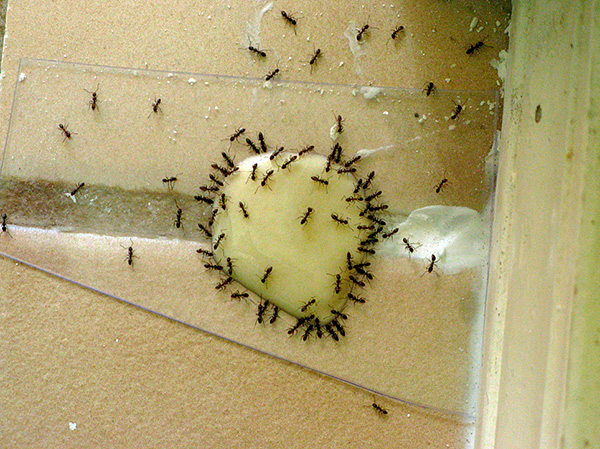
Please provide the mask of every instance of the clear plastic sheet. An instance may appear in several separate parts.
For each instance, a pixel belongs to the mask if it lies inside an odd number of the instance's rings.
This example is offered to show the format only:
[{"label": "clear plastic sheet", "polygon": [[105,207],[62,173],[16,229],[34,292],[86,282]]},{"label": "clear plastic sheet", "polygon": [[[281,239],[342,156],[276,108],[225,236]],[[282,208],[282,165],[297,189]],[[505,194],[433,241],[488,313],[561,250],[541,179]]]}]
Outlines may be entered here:
[{"label": "clear plastic sheet", "polygon": [[[394,241],[398,251],[384,251],[374,260],[375,279],[366,290],[367,304],[348,307],[347,336],[342,341],[289,338],[285,330],[296,321],[283,315],[273,326],[257,325],[255,298],[240,303],[214,290],[215,275],[206,271],[196,249],[209,245],[196,226],[210,211],[193,198],[224,150],[240,160],[250,155],[245,144],[227,138],[242,126],[253,140],[261,130],[269,146],[284,145],[288,150],[312,144],[322,154],[328,153],[332,144],[330,130],[338,113],[344,117],[345,132],[339,139],[347,154],[363,154],[362,171],[376,170],[377,187],[383,190],[392,220],[401,223],[413,210],[430,205],[462,206],[481,214],[487,228],[490,224],[489,203],[493,188],[493,173],[486,171],[497,119],[497,93],[437,90],[428,97],[423,90],[305,83],[131,69],[38,60],[22,60],[0,175],[0,210],[7,215],[8,232],[0,235],[1,253],[82,285],[210,333],[399,400],[471,417],[475,415],[474,394],[481,359],[480,344],[484,307],[486,262],[462,271],[426,273],[427,260],[398,256],[404,249],[401,236]],[[135,249],[134,265],[127,265],[127,247]],[[182,228],[175,227],[177,207],[182,209]],[[445,177],[448,181],[445,190],[437,193],[435,187]],[[171,190],[162,179],[177,176]],[[72,135],[69,139],[58,126],[63,124]],[[73,195],[69,194],[81,183],[86,184]],[[461,104],[459,118],[451,118]]]}]

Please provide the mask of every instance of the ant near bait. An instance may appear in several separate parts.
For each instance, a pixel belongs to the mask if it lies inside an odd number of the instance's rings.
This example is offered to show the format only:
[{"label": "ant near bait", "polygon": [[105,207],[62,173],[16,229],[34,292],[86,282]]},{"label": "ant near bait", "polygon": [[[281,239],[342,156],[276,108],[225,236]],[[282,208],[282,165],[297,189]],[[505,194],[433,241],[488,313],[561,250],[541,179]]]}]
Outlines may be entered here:
[{"label": "ant near bait", "polygon": [[334,285],[334,290],[336,294],[339,294],[341,290],[341,276],[340,274],[336,274],[335,277],[336,279]]},{"label": "ant near bait", "polygon": [[266,269],[264,274],[262,278],[261,279],[261,283],[265,284],[267,280],[273,269],[273,267],[271,266]]},{"label": "ant near bait", "polygon": [[355,284],[361,287],[365,287],[366,285],[364,282],[358,279],[352,275],[349,275],[349,279]]},{"label": "ant near bait", "polygon": [[363,304],[367,301],[365,299],[359,296],[357,296],[351,293],[348,293],[347,296],[349,300],[355,303],[359,303]]},{"label": "ant near bait", "polygon": [[246,48],[252,53],[250,54],[254,54],[262,58],[264,58],[267,56],[266,52],[255,47],[251,45],[250,45]]},{"label": "ant near bait", "polygon": [[194,198],[195,200],[203,202],[207,204],[212,205],[214,202],[214,200],[210,198],[206,197],[202,195],[198,195],[194,196]]},{"label": "ant near bait", "polygon": [[329,333],[329,334],[335,341],[339,341],[339,338],[337,334],[331,325],[330,323],[324,325],[325,330]]},{"label": "ant near bait", "polygon": [[298,156],[300,157],[305,154],[313,151],[314,150],[314,146],[312,145],[308,145],[310,146],[307,146],[301,150],[299,151]]},{"label": "ant near bait", "polygon": [[463,106],[459,104],[455,103],[455,107],[451,116],[450,119],[454,120],[457,119],[463,110]]},{"label": "ant near bait", "polygon": [[227,271],[230,276],[232,275],[233,271],[233,262],[231,258],[229,257],[228,256],[226,260],[227,264]]},{"label": "ant near bait", "polygon": [[77,135],[79,133],[73,132],[68,130],[68,125],[62,124],[62,123],[58,125],[58,127],[64,135],[63,142],[67,139],[71,139],[73,135]]},{"label": "ant near bait", "polygon": [[272,161],[284,150],[284,147],[280,147],[269,156],[269,160]]},{"label": "ant near bait", "polygon": [[386,409],[374,402],[372,404],[373,409],[379,414],[383,415],[387,415],[388,413],[388,411]]},{"label": "ant near bait", "polygon": [[218,163],[213,163],[212,165],[211,163],[211,168],[218,171],[225,177],[229,176],[233,171],[230,170],[217,164]]},{"label": "ant near bait", "polygon": [[[357,196],[353,196],[351,197],[345,198],[345,201],[351,203],[349,202],[362,201],[365,199],[363,197]],[[361,227],[357,228],[360,229],[364,229]]]},{"label": "ant near bait", "polygon": [[235,168],[235,164],[231,157],[225,152],[222,152],[221,154],[226,163],[227,163],[228,167],[232,169]]},{"label": "ant near bait", "polygon": [[182,227],[181,219],[182,217],[182,210],[178,205],[176,199],[175,202],[177,209],[175,223],[174,223],[176,227],[178,229]]},{"label": "ant near bait", "polygon": [[333,150],[330,157],[334,161],[339,164],[341,160],[343,150],[340,144],[336,143],[333,148]]},{"label": "ant near bait", "polygon": [[353,261],[352,254],[349,252],[347,252],[347,264],[348,270],[352,270],[353,268]]},{"label": "ant near bait", "polygon": [[306,312],[310,306],[311,306],[316,303],[316,299],[314,298],[312,298],[301,307],[300,310],[302,312]]},{"label": "ant near bait", "polygon": [[394,229],[387,233],[382,234],[382,238],[385,239],[387,239],[391,237],[396,234],[399,230],[399,228],[394,228]]},{"label": "ant near bait", "polygon": [[243,202],[240,201],[239,203],[239,207],[241,210],[244,216],[244,218],[249,218],[249,215]]},{"label": "ant near bait", "polygon": [[315,326],[317,338],[321,339],[323,336],[323,335],[319,318],[315,318],[314,326]]},{"label": "ant near bait", "polygon": [[439,260],[439,259],[436,258],[435,254],[432,254],[430,259],[429,260],[430,262],[425,272],[430,273],[432,273],[433,272],[435,267]]},{"label": "ant near bait", "polygon": [[305,322],[312,318],[308,317],[301,317],[303,318],[298,318],[296,324],[292,327],[287,330],[288,335],[291,335],[295,333],[299,328],[305,324]]},{"label": "ant near bait", "polygon": [[363,181],[361,177],[357,182],[357,183],[353,192],[353,194],[358,194],[358,193],[362,187],[362,185]]},{"label": "ant near bait", "polygon": [[363,247],[358,247],[358,251],[365,253],[367,253],[371,255],[374,255],[376,253],[375,250]]},{"label": "ant near bait", "polygon": [[358,155],[353,158],[349,160],[344,163],[344,167],[348,168],[349,167],[353,164],[357,162],[362,158],[360,157],[362,156]]},{"label": "ant near bait", "polygon": [[218,291],[224,290],[226,286],[230,284],[233,280],[234,279],[230,276],[226,278],[226,279],[219,283],[215,285],[215,289],[220,290]]},{"label": "ant near bait", "polygon": [[258,166],[258,165],[256,162],[252,167],[252,171],[250,177],[251,180],[254,181],[256,180],[256,173]]},{"label": "ant near bait", "polygon": [[314,210],[310,207],[308,207],[300,222],[301,226],[302,225],[306,224],[309,218],[313,211]]},{"label": "ant near bait", "polygon": [[334,309],[331,309],[330,312],[335,316],[340,319],[345,320],[348,318],[347,315],[341,312]]},{"label": "ant near bait", "polygon": [[274,324],[278,317],[279,312],[279,308],[276,306],[275,305],[271,316],[271,317],[269,321],[269,324]]},{"label": "ant near bait", "polygon": [[383,220],[378,218],[371,214],[372,215],[367,215],[366,218],[367,218],[372,222],[377,224],[381,226],[385,226],[386,224],[387,223]]},{"label": "ant near bait", "polygon": [[436,87],[434,83],[432,82],[428,82],[422,91],[426,96],[430,96],[431,94],[435,94],[436,90]]},{"label": "ant near bait", "polygon": [[470,45],[466,52],[467,55],[471,55],[475,54],[475,52],[479,51],[485,44],[483,40]]},{"label": "ant near bait", "polygon": [[448,182],[448,179],[444,177],[435,187],[435,192],[438,194],[444,189]]},{"label": "ant near bait", "polygon": [[317,182],[322,185],[327,186],[329,183],[329,181],[321,178],[315,175],[310,177],[312,178],[311,179],[316,182]]},{"label": "ant near bait", "polygon": [[245,141],[249,148],[257,154],[260,155],[261,153],[260,149],[256,146],[256,145],[250,138],[246,138]]},{"label": "ant near bait", "polygon": [[310,334],[314,328],[314,324],[312,323],[310,324],[309,324],[305,330],[304,335],[303,333],[302,340],[305,341],[306,341],[310,335]]},{"label": "ant near bait", "polygon": [[210,217],[208,222],[208,226],[211,227],[212,227],[215,218],[218,212],[218,210],[217,209],[213,209]]},{"label": "ant near bait", "polygon": [[337,173],[340,174],[354,173],[358,170],[356,168],[352,167],[348,168],[341,168],[337,169]]},{"label": "ant near bait", "polygon": [[149,118],[152,113],[158,114],[158,112],[162,112],[161,104],[162,102],[161,98],[155,98],[155,99],[151,106],[152,110],[148,116]]},{"label": "ant near bait", "polygon": [[335,213],[332,213],[331,216],[332,219],[336,222],[340,224],[347,225],[349,224],[348,220],[343,218],[339,216]]},{"label": "ant near bait", "polygon": [[162,179],[163,185],[164,183],[167,187],[169,191],[173,190],[175,182],[178,181],[178,177],[180,173],[175,176],[166,176]]},{"label": "ant near bait", "polygon": [[257,318],[257,323],[262,324],[263,322],[263,316],[269,305],[270,304],[268,300],[264,300],[258,305]]},{"label": "ant near bait", "polygon": [[230,142],[232,142],[236,140],[246,131],[245,128],[241,127],[240,127],[230,136],[229,137]]},{"label": "ant near bait", "polygon": [[196,252],[203,255],[207,257],[213,257],[214,255],[214,253],[210,251],[201,248],[197,250],[196,251]]},{"label": "ant near bait", "polygon": [[227,198],[225,194],[223,192],[219,198],[219,203],[221,208],[225,211],[226,209],[226,204]]},{"label": "ant near bait", "polygon": [[382,194],[382,191],[377,191],[377,192],[366,197],[365,196],[365,201],[368,202],[369,202],[378,197]]},{"label": "ant near bait", "polygon": [[209,173],[209,179],[213,182],[221,187],[225,186],[224,185],[224,183],[211,173],[210,175]]},{"label": "ant near bait", "polygon": [[341,115],[337,115],[336,117],[335,115],[336,121],[336,133],[339,134],[343,133],[344,129],[343,124],[344,120]]},{"label": "ant near bait", "polygon": [[355,266],[354,269],[359,275],[364,276],[369,280],[373,280],[373,275],[369,272],[365,270],[359,266]]},{"label": "ant near bait", "polygon": [[311,74],[314,66],[315,67],[317,65],[318,59],[322,56],[322,52],[320,48],[319,48],[315,50],[309,62],[309,64],[311,67]]},{"label": "ant near bait", "polygon": [[266,145],[263,133],[261,132],[258,133],[258,138],[261,148],[262,152],[265,153],[268,151],[267,145]]},{"label": "ant near bait", "polygon": [[217,186],[205,186],[203,185],[199,187],[199,190],[205,192],[215,192],[219,191],[219,187]]},{"label": "ant near bait", "polygon": [[83,183],[82,181],[76,188],[70,192],[70,196],[73,196],[82,189],[85,185],[84,181]]},{"label": "ant near bait", "polygon": [[405,28],[404,26],[400,25],[401,26],[397,26],[394,30],[393,28],[391,35],[391,39],[396,40],[399,34],[403,32]]},{"label": "ant near bait", "polygon": [[375,175],[375,173],[376,172],[372,171],[368,174],[367,178],[362,185],[362,189],[365,190],[368,188],[372,181]]},{"label": "ant near bait", "polygon": [[269,81],[279,74],[281,69],[277,68],[272,71],[268,73],[265,77],[265,81]]},{"label": "ant near bait", "polygon": [[211,270],[221,271],[223,268],[223,266],[218,264],[206,263],[205,262],[204,266],[206,269]]},{"label": "ant near bait", "polygon": [[99,84],[98,83],[96,90],[92,92],[91,92],[86,89],[83,89],[87,92],[92,95],[92,99],[88,102],[88,105],[94,112],[97,108],[99,111],[97,92],[99,88]]},{"label": "ant near bait", "polygon": [[375,229],[375,226],[373,225],[361,225],[357,226],[357,229],[362,230],[371,230]]},{"label": "ant near bait", "polygon": [[218,237],[216,242],[215,242],[213,246],[213,250],[217,250],[221,242],[225,237],[225,234],[223,233],[221,233]]},{"label": "ant near bait", "polygon": [[127,248],[126,248],[121,245],[122,248],[127,250],[127,255],[125,259],[127,261],[128,265],[133,266],[133,259],[137,257],[134,253],[135,251],[133,248],[133,242],[131,239],[131,245]]},{"label": "ant near bait", "polygon": [[263,187],[266,186],[267,182],[272,174],[274,173],[274,170],[268,170],[263,178],[261,182],[261,186]]},{"label": "ant near bait", "polygon": [[369,203],[365,209],[365,213],[368,212],[375,212],[384,210],[388,209],[389,206],[385,204],[374,206]]},{"label": "ant near bait", "polygon": [[336,320],[332,320],[331,323],[336,329],[340,335],[345,336],[345,330],[341,324]]},{"label": "ant near bait", "polygon": [[403,238],[402,240],[404,244],[406,249],[409,253],[409,255],[413,253],[416,249],[415,244],[410,243],[408,238]]},{"label": "ant near bait", "polygon": [[288,168],[291,164],[292,163],[297,160],[298,155],[293,155],[285,162],[284,163],[281,167],[282,170]]},{"label": "ant near bait", "polygon": [[231,298],[234,299],[238,299],[238,300],[242,298],[247,299],[249,296],[250,295],[246,292],[234,292],[231,294]]},{"label": "ant near bait", "polygon": [[376,238],[368,238],[365,240],[360,242],[361,247],[362,246],[366,246],[373,245],[379,242],[380,241]]}]

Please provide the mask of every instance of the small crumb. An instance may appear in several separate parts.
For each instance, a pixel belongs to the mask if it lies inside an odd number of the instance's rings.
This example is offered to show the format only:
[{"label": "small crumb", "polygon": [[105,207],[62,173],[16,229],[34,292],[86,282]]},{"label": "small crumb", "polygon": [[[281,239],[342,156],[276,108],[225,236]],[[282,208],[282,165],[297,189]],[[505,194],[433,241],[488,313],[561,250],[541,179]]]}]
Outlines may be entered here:
[{"label": "small crumb", "polygon": [[475,31],[478,33],[480,33],[484,28],[485,27],[480,27]]},{"label": "small crumb", "polygon": [[209,82],[207,81],[205,81],[204,85],[207,86],[209,86]]},{"label": "small crumb", "polygon": [[212,18],[211,14],[210,16],[209,14],[207,17],[208,20],[211,20]]},{"label": "small crumb", "polygon": [[175,75],[172,73],[168,73],[167,77],[169,78],[173,78]]},{"label": "small crumb", "polygon": [[344,61],[342,61],[339,63],[339,67],[345,66],[343,65],[345,64]]},{"label": "small crumb", "polygon": [[117,338],[114,340],[117,342],[119,342],[119,339]]},{"label": "small crumb", "polygon": [[469,32],[472,32],[475,27],[477,26],[479,19],[477,17],[473,17],[473,18],[470,24],[469,28]]},{"label": "small crumb", "polygon": [[382,114],[387,116],[388,114],[389,116],[389,112],[387,111],[383,111],[383,113]]},{"label": "small crumb", "polygon": [[191,77],[188,79],[188,83],[191,85],[192,85],[196,84],[197,80],[195,78]]},{"label": "small crumb", "polygon": [[448,83],[452,80],[450,78],[446,78],[445,81],[447,83]]},{"label": "small crumb", "polygon": [[27,77],[26,74],[22,72],[21,74],[20,72],[19,79],[18,77],[19,82],[23,82]]},{"label": "small crumb", "polygon": [[77,424],[73,422],[69,422],[69,428],[72,432],[73,431],[77,429]]}]

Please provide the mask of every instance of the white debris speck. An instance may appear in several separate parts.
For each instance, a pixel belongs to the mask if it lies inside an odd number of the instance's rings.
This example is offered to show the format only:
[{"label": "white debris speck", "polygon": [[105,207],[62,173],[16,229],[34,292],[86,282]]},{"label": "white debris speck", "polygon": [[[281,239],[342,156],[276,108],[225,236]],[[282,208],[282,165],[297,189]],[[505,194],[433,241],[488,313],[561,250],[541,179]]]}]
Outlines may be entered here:
[{"label": "white debris speck", "polygon": [[310,37],[307,37],[306,39],[309,43],[310,41]]},{"label": "white debris speck", "polygon": [[204,85],[207,86],[209,86],[209,82],[207,81],[205,81]]},{"label": "white debris speck", "polygon": [[375,98],[384,91],[383,90],[382,88],[374,87],[368,87],[364,86],[360,88],[360,92],[364,97],[365,99],[370,100]]},{"label": "white debris speck", "polygon": [[344,66],[345,62],[344,64],[344,61],[340,61],[339,66],[340,67]]},{"label": "white debris speck", "polygon": [[389,116],[389,112],[387,111],[383,111],[383,113],[382,114],[387,116],[388,114]]},{"label": "white debris speck", "polygon": [[192,85],[196,84],[197,80],[195,78],[191,77],[188,79],[188,83],[191,85]]},{"label": "white debris speck", "polygon": [[65,192],[64,195],[69,198],[75,203],[77,202],[77,201],[76,197],[69,192]]},{"label": "white debris speck", "polygon": [[451,65],[450,68],[452,68],[456,67],[456,64],[455,63]]},{"label": "white debris speck", "polygon": [[119,342],[119,339],[117,337],[115,341],[118,342]]},{"label": "white debris speck", "polygon": [[338,126],[339,125],[335,124],[331,127],[330,132],[330,137],[332,141],[336,141],[338,138],[340,134],[338,131]]},{"label": "white debris speck", "polygon": [[177,135],[177,130],[173,130],[173,134],[176,135]]},{"label": "white debris speck", "polygon": [[209,14],[207,17],[208,20],[211,20],[212,18],[211,14],[210,16]]},{"label": "white debris speck", "polygon": [[485,27],[480,27],[475,31],[478,33],[480,33],[484,28]]},{"label": "white debris speck", "polygon": [[478,24],[479,20],[477,17],[473,17],[473,18],[471,22],[469,27],[469,31],[472,32]]},{"label": "white debris speck", "polygon": [[21,74],[20,72],[19,79],[18,77],[19,82],[23,82],[27,77],[25,73],[23,71]]},{"label": "white debris speck", "polygon": [[219,110],[218,106],[215,106],[214,108],[215,112],[218,112]]},{"label": "white debris speck", "polygon": [[168,73],[167,78],[173,78],[175,75],[172,73]]},{"label": "white debris speck", "polygon": [[76,430],[77,426],[77,424],[73,422],[69,422],[69,429],[72,431]]},{"label": "white debris speck", "polygon": [[267,89],[272,89],[273,87],[273,85],[271,81],[266,81],[263,83],[263,87]]},{"label": "white debris speck", "polygon": [[498,28],[501,24],[501,22],[500,21],[496,21],[495,23]]},{"label": "white debris speck", "polygon": [[418,121],[419,123],[423,123],[427,118],[428,117],[424,114],[422,115],[421,116]]},{"label": "white debris speck", "polygon": [[446,78],[445,81],[447,83],[448,83],[452,80],[450,78]]}]

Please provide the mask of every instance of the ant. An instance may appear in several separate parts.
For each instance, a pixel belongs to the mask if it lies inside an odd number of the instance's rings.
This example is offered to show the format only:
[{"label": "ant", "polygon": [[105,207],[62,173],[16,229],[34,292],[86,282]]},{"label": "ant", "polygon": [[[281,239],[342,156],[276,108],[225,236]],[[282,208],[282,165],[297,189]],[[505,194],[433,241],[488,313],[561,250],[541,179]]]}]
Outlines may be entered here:
[{"label": "ant", "polygon": [[294,31],[297,24],[297,19],[295,18],[290,14],[283,10],[281,11],[281,15],[286,22],[291,26],[294,27]]},{"label": "ant", "polygon": [[347,296],[349,300],[355,303],[359,303],[363,304],[367,301],[364,298],[357,296],[351,293],[348,293]]},{"label": "ant", "polygon": [[240,201],[239,203],[239,207],[241,210],[244,216],[244,218],[249,218],[249,215],[243,202]]},{"label": "ant", "polygon": [[466,52],[467,55],[471,55],[478,51],[485,45],[483,41],[478,41],[477,43],[470,45]]},{"label": "ant", "polygon": [[375,212],[388,209],[389,206],[385,204],[374,206],[369,203],[368,203],[366,208],[365,209],[365,213],[368,212]]},{"label": "ant", "polygon": [[92,99],[90,100],[88,104],[90,108],[94,111],[97,109],[99,110],[97,92],[99,88],[99,84],[98,83],[96,90],[92,92],[89,91],[85,89],[84,90],[92,95]]},{"label": "ant", "polygon": [[280,70],[281,69],[277,68],[267,74],[265,77],[265,81],[269,81],[279,74]]},{"label": "ant", "polygon": [[396,234],[399,230],[399,228],[395,228],[390,231],[390,232],[382,234],[382,238],[385,239],[387,239],[391,237]]},{"label": "ant", "polygon": [[348,270],[352,270],[353,268],[353,261],[352,254],[349,252],[347,252],[347,262]]},{"label": "ant", "polygon": [[435,192],[438,194],[444,189],[448,182],[448,180],[445,176],[435,187]]},{"label": "ant", "polygon": [[177,208],[175,224],[176,228],[178,228],[178,229],[182,227],[181,219],[182,217],[182,210],[178,205],[176,199],[175,202]]},{"label": "ant", "polygon": [[401,33],[405,30],[404,26],[400,25],[393,30],[391,34],[391,39],[396,40],[397,36],[398,38],[399,33]]},{"label": "ant", "polygon": [[350,224],[349,223],[347,219],[342,218],[336,214],[332,212],[331,217],[332,219],[338,223],[346,225]]},{"label": "ant", "polygon": [[220,197],[220,206],[225,212],[226,208],[226,204],[227,198],[225,194],[226,193],[222,193]]},{"label": "ant", "polygon": [[336,118],[336,133],[339,134],[343,133],[344,130],[343,123],[344,120],[341,115],[337,115]]},{"label": "ant", "polygon": [[362,189],[365,190],[366,190],[372,181],[375,175],[375,173],[376,172],[372,171],[368,174],[366,181],[362,184]]},{"label": "ant", "polygon": [[432,82],[428,82],[422,91],[426,96],[430,96],[431,94],[435,94],[436,90],[436,87],[434,83]]},{"label": "ant", "polygon": [[265,284],[267,280],[273,269],[273,267],[271,266],[266,269],[264,274],[262,278],[261,279],[261,283]]},{"label": "ant", "polygon": [[317,337],[320,339],[324,336],[323,335],[319,318],[315,318],[315,322],[314,323],[316,330]]},{"label": "ant", "polygon": [[127,260],[128,265],[133,266],[133,259],[136,257],[134,253],[133,245],[133,241],[131,239],[131,245],[127,248],[126,248],[122,246],[121,247],[127,250],[128,254],[125,259],[126,260]]},{"label": "ant", "polygon": [[348,168],[349,167],[353,164],[357,162],[362,158],[360,157],[362,156],[358,155],[344,163],[344,167]]},{"label": "ant", "polygon": [[313,67],[317,65],[318,59],[319,58],[322,56],[322,52],[320,48],[319,48],[315,50],[309,62],[309,64],[311,67],[311,72],[312,74]]},{"label": "ant", "polygon": [[362,185],[363,181],[361,177],[357,182],[357,183],[353,192],[353,194],[358,194],[358,193],[362,187]]},{"label": "ant", "polygon": [[85,186],[85,183],[81,182],[76,188],[70,192],[70,196],[73,196]]},{"label": "ant", "polygon": [[225,238],[225,234],[223,233],[221,233],[218,237],[216,242],[213,245],[213,250],[217,250],[222,240]]},{"label": "ant", "polygon": [[302,337],[302,340],[305,341],[307,340],[314,327],[314,323],[313,325],[312,323],[308,325]]},{"label": "ant", "polygon": [[259,132],[258,135],[258,139],[260,143],[262,151],[266,153],[268,150],[267,146],[265,142],[264,136],[262,132]]},{"label": "ant", "polygon": [[217,178],[211,173],[210,175],[209,173],[209,179],[221,187],[225,186],[224,185],[224,183]]},{"label": "ant", "polygon": [[218,212],[218,210],[217,209],[213,209],[210,217],[208,222],[208,226],[211,227],[212,227],[215,218]]},{"label": "ant", "polygon": [[379,414],[383,415],[387,415],[388,413],[388,411],[386,409],[374,402],[372,404],[373,409]]},{"label": "ant", "polygon": [[175,175],[177,176],[173,176],[169,177],[167,176],[162,179],[162,181],[167,187],[169,191],[173,190],[175,182],[178,181],[178,177],[176,177],[180,174]]},{"label": "ant", "polygon": [[228,274],[231,276],[233,272],[233,262],[231,258],[229,257],[227,257],[226,262],[227,262]]},{"label": "ant", "polygon": [[331,309],[330,312],[335,316],[340,319],[345,320],[348,318],[347,315],[341,312],[334,309]]},{"label": "ant", "polygon": [[250,295],[246,292],[234,292],[231,294],[231,298],[233,299],[237,299],[239,300],[241,298],[247,299],[249,296]]},{"label": "ant", "polygon": [[373,225],[361,225],[357,226],[357,229],[362,230],[371,230],[375,229],[375,226]]},{"label": "ant", "polygon": [[339,143],[336,143],[333,148],[331,153],[329,157],[332,160],[337,163],[340,163],[341,158],[343,149]]},{"label": "ant", "polygon": [[356,38],[357,41],[360,42],[362,41],[363,36],[365,36],[365,34],[370,27],[369,24],[365,24],[361,29],[357,30],[358,32]]},{"label": "ant", "polygon": [[365,201],[368,202],[369,202],[378,197],[382,194],[382,191],[379,191],[377,192],[366,197],[365,196]]},{"label": "ant", "polygon": [[333,320],[331,323],[337,330],[340,334],[340,335],[345,336],[345,331],[343,327],[337,320]]},{"label": "ant", "polygon": [[[363,201],[364,199],[363,197],[357,196],[354,196],[344,199],[348,202]],[[359,227],[359,229],[363,229],[363,227]]]},{"label": "ant", "polygon": [[[357,264],[354,268],[355,271],[359,274],[366,277],[369,280],[373,280],[373,275],[369,272],[365,270],[361,267],[358,265]],[[376,241],[378,240],[376,239],[375,239]]]},{"label": "ant", "polygon": [[212,232],[207,229],[203,224],[199,223],[198,222],[198,226],[203,233],[209,238],[212,238],[213,236]]},{"label": "ant", "polygon": [[58,127],[64,135],[63,142],[67,139],[71,139],[73,135],[79,134],[78,133],[70,131],[67,130],[68,125],[65,125],[61,123],[61,124],[58,125]]},{"label": "ant", "polygon": [[310,306],[316,303],[316,299],[314,298],[311,299],[303,305],[300,309],[301,312],[306,312]]},{"label": "ant", "polygon": [[265,52],[251,45],[250,44],[247,48],[251,53],[256,55],[262,58],[264,58],[267,56]]},{"label": "ant", "polygon": [[313,151],[314,149],[314,145],[309,145],[299,151],[298,156],[300,157],[305,154]]},{"label": "ant", "polygon": [[341,290],[341,278],[340,274],[336,274],[335,276],[336,278],[334,290],[336,294],[339,294]]},{"label": "ant", "polygon": [[264,177],[263,178],[261,182],[261,186],[266,186],[267,182],[272,174],[274,173],[274,170],[271,169],[266,172]]},{"label": "ant", "polygon": [[310,207],[308,207],[307,210],[301,220],[300,224],[303,225],[307,223],[308,219],[312,213],[313,211],[314,210]]},{"label": "ant", "polygon": [[269,321],[270,324],[274,324],[274,323],[277,319],[278,318],[279,310],[278,306],[274,306],[274,308],[271,317]]},{"label": "ant", "polygon": [[455,107],[452,114],[450,118],[453,120],[457,119],[463,110],[463,106],[459,104],[455,103]]},{"label": "ant", "polygon": [[202,195],[198,195],[194,196],[194,198],[195,200],[204,202],[205,203],[211,205],[214,203],[214,200],[210,198],[206,197]]},{"label": "ant", "polygon": [[310,317],[304,317],[302,318],[298,318],[296,324],[292,327],[287,330],[288,335],[291,335],[296,332],[296,330],[300,328],[304,323],[310,319]]},{"label": "ant", "polygon": [[197,250],[196,251],[196,252],[205,256],[209,257],[213,257],[214,255],[214,253],[210,251],[201,248]]},{"label": "ant", "polygon": [[258,167],[258,163],[254,163],[252,167],[252,171],[250,177],[251,180],[254,181],[256,180],[256,172]]},{"label": "ant", "polygon": [[232,142],[238,139],[240,136],[242,134],[246,131],[245,128],[241,127],[240,126],[229,138],[230,142]]},{"label": "ant", "polygon": [[228,153],[223,152],[221,154],[223,158],[226,162],[229,167],[233,169],[234,167],[235,169],[235,164],[231,157],[227,154]]},{"label": "ant", "polygon": [[354,173],[358,170],[356,168],[352,167],[348,168],[341,168],[337,169],[337,173],[340,174],[350,173]]},{"label": "ant", "polygon": [[426,272],[430,273],[434,271],[434,268],[437,263],[438,263],[439,259],[436,258],[435,254],[432,254],[431,256],[430,263],[427,268],[426,271]]},{"label": "ant", "polygon": [[206,269],[211,270],[215,270],[219,271],[223,269],[223,266],[218,264],[206,263],[205,262],[204,266]]},{"label": "ant", "polygon": [[387,223],[383,220],[378,218],[371,214],[372,215],[367,215],[367,217],[371,222],[379,224],[381,226],[385,226],[386,224]]},{"label": "ant", "polygon": [[152,110],[149,114],[148,117],[150,117],[152,113],[158,114],[158,112],[161,112],[162,114],[162,109],[160,106],[161,102],[162,102],[161,98],[155,98],[155,99],[151,106]]},{"label": "ant", "polygon": [[2,218],[1,229],[2,233],[8,233],[7,220],[7,214],[5,213],[2,214]]},{"label": "ant", "polygon": [[361,287],[365,287],[366,284],[362,281],[358,279],[352,275],[349,275],[349,279],[355,284]]},{"label": "ant", "polygon": [[297,155],[293,155],[285,162],[284,163],[281,167],[282,170],[288,168],[298,157]]},{"label": "ant", "polygon": [[269,160],[274,160],[284,149],[284,147],[280,147],[269,156]]},{"label": "ant", "polygon": [[260,155],[261,153],[261,151],[260,150],[252,140],[248,138],[245,139],[247,145],[257,154]]},{"label": "ant", "polygon": [[322,185],[326,186],[329,184],[328,180],[323,179],[315,175],[311,177],[312,180],[321,184]]},{"label": "ant", "polygon": [[233,280],[234,279],[230,276],[226,278],[226,279],[219,283],[215,285],[215,289],[220,290],[224,290],[226,286],[232,282]]},{"label": "ant", "polygon": [[337,334],[331,325],[330,323],[324,325],[325,329],[329,334],[335,341],[339,341],[339,338]]},{"label": "ant", "polygon": [[236,170],[237,172],[237,168],[229,169],[223,167],[215,163],[213,163],[210,167],[218,171],[225,177],[226,177],[235,172]]},{"label": "ant", "polygon": [[257,316],[257,323],[262,324],[263,320],[263,317],[264,313],[270,304],[268,300],[265,300],[260,303],[258,307]]},{"label": "ant", "polygon": [[371,255],[374,255],[376,253],[375,250],[363,247],[357,247],[358,251],[365,253],[367,253]]}]

